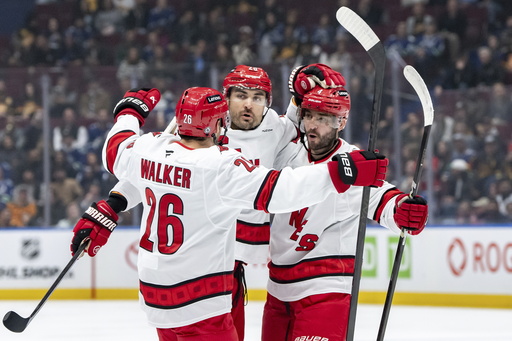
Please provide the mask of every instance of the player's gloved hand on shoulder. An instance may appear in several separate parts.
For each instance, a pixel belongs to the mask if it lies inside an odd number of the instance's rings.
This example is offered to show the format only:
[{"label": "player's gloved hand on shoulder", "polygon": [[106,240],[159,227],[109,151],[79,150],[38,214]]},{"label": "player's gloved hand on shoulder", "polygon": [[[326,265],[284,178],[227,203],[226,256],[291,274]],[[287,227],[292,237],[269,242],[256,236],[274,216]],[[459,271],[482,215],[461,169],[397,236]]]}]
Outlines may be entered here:
[{"label": "player's gloved hand on shoulder", "polygon": [[343,86],[347,83],[342,75],[325,64],[316,63],[305,66],[300,66],[291,71],[289,78],[289,89],[296,99],[300,102],[305,94],[314,88],[318,85],[324,88],[334,88]]},{"label": "player's gloved hand on shoulder", "polygon": [[409,234],[416,235],[422,232],[427,222],[428,216],[428,206],[427,202],[423,197],[419,196],[410,197],[406,194],[399,195],[394,203],[396,203],[394,217],[395,222],[398,227],[406,229]]},{"label": "player's gloved hand on shoulder", "polygon": [[[381,187],[384,183],[385,178],[389,161],[385,156],[377,152],[360,150],[356,150],[349,153],[344,153],[336,154],[328,164],[331,177],[339,193],[346,191],[351,185],[358,186],[362,186]],[[336,182],[336,178],[339,180]]]},{"label": "player's gloved hand on shoulder", "polygon": [[74,235],[70,247],[72,255],[77,251],[80,245],[86,238],[91,240],[90,244],[87,249],[89,256],[94,257],[102,246],[105,245],[111,233],[117,225],[118,216],[114,209],[104,200],[102,200],[97,203],[92,203],[91,205],[82,216],[73,229]]},{"label": "player's gloved hand on shoulder", "polygon": [[126,92],[123,98],[118,102],[113,111],[113,113],[116,121],[119,115],[127,114],[135,116],[139,121],[141,126],[143,126],[146,118],[158,103],[161,97],[160,91],[155,88],[141,88],[139,89],[132,89]]}]

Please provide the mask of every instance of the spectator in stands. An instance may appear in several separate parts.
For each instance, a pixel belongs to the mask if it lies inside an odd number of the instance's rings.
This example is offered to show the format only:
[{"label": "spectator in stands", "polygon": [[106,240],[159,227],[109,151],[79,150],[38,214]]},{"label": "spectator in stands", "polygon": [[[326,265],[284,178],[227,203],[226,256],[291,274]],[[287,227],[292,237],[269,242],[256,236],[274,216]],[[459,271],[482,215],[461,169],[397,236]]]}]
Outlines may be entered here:
[{"label": "spectator in stands", "polygon": [[61,56],[57,62],[58,65],[66,66],[71,65],[79,66],[84,64],[86,54],[84,46],[79,42],[75,40],[71,34],[64,34],[64,36]]},{"label": "spectator in stands", "polygon": [[144,34],[146,33],[149,14],[150,7],[147,0],[135,0],[135,4],[134,7],[130,9],[125,17],[125,28],[128,30],[133,30],[139,34]]},{"label": "spectator in stands", "polygon": [[64,38],[62,29],[60,26],[59,18],[55,17],[51,17],[48,21],[47,27],[43,34],[46,39],[48,47],[48,52],[51,56],[51,60],[55,62],[61,60],[64,48]]},{"label": "spectator in stands", "polygon": [[488,195],[491,184],[497,180],[496,177],[499,171],[503,169],[504,162],[503,157],[505,152],[497,139],[495,135],[490,135],[485,139],[485,143],[483,147],[477,154],[472,163],[476,184],[481,191],[482,195]]},{"label": "spectator in stands", "polygon": [[180,48],[184,48],[186,49],[191,45],[198,39],[199,35],[199,28],[198,21],[195,12],[189,9],[184,11],[178,18],[177,22],[172,28],[168,28],[167,33],[177,44]]},{"label": "spectator in stands", "polygon": [[414,44],[415,40],[414,36],[407,34],[406,25],[405,21],[401,21],[396,24],[395,33],[386,38],[384,42],[384,46],[388,52],[392,51],[396,51],[401,57],[405,58],[409,56],[413,49]]},{"label": "spectator in stands", "polygon": [[120,64],[117,71],[116,76],[118,80],[125,78],[130,80],[130,88],[136,88],[142,86],[146,80],[148,66],[146,62],[140,57],[140,52],[138,48],[134,47],[130,47],[128,51],[128,55]]},{"label": "spectator in stands", "polygon": [[78,203],[75,201],[71,201],[73,202],[68,203],[65,209],[66,210],[66,214],[64,218],[60,219],[55,225],[55,227],[62,228],[68,228],[70,229],[74,227],[74,226],[82,216],[82,210]]},{"label": "spectator in stands", "polygon": [[336,40],[336,48],[331,54],[323,53],[320,55],[319,62],[330,66],[335,70],[342,72],[344,74],[351,74],[355,71],[354,69],[355,67],[352,54],[347,51],[347,47],[348,41],[346,38],[341,38]]},{"label": "spectator in stands", "polygon": [[255,44],[254,35],[253,31],[251,27],[246,25],[239,28],[238,32],[239,34],[239,40],[232,47],[232,55],[235,60],[235,64],[240,65],[253,65],[256,58]]},{"label": "spectator in stands", "polygon": [[490,86],[497,82],[502,82],[504,75],[504,71],[500,63],[497,63],[493,58],[491,50],[488,46],[482,46],[477,49],[478,64],[475,69],[476,69],[476,81],[477,85],[481,85]]},{"label": "spectator in stands", "polygon": [[0,78],[0,117],[5,117],[9,113],[11,113],[13,109],[13,105],[14,105],[12,96],[8,93],[6,84],[5,80]]},{"label": "spectator in stands", "polygon": [[53,128],[53,147],[55,151],[61,151],[70,152],[74,150],[83,150],[88,142],[87,130],[84,126],[79,124],[76,112],[73,107],[66,107],[63,111],[61,121],[58,125]]},{"label": "spectator in stands", "polygon": [[11,224],[11,213],[4,203],[0,202],[0,228],[12,227]]},{"label": "spectator in stands", "polygon": [[268,12],[266,15],[265,19],[261,24],[261,26],[257,34],[258,36],[258,59],[263,65],[270,64],[275,56],[277,52],[278,47],[282,45],[284,41],[284,24],[278,19],[274,13]]},{"label": "spectator in stands", "polygon": [[54,168],[52,172],[52,180],[50,184],[50,188],[52,195],[52,219],[51,217],[52,224],[56,224],[59,220],[64,218],[67,205],[71,202],[79,200],[83,197],[83,189],[80,185],[77,180],[66,175],[66,169]]},{"label": "spectator in stands", "polygon": [[87,82],[87,86],[86,91],[81,94],[79,98],[79,109],[80,117],[90,119],[97,119],[98,113],[101,109],[106,109],[110,110],[112,107],[111,99],[110,95],[108,91],[104,89],[100,82],[93,76]]},{"label": "spectator in stands", "polygon": [[86,50],[85,59],[85,64],[89,66],[112,65],[114,61],[109,50],[101,44],[99,42],[97,38],[93,36],[86,41],[86,45],[85,52]]},{"label": "spectator in stands", "polygon": [[24,185],[17,185],[13,192],[13,200],[6,204],[7,208],[10,212],[11,220],[9,225],[16,227],[21,227],[32,226],[37,213],[37,207],[33,196],[28,187]]},{"label": "spectator in stands", "polygon": [[0,165],[0,203],[6,203],[12,200],[14,187],[14,183],[10,175],[11,166],[6,162],[2,162]]},{"label": "spectator in stands", "polygon": [[[510,95],[510,91],[506,88],[504,84],[500,82],[496,82],[492,87],[491,98],[488,104],[488,108],[486,111],[492,119],[492,123],[497,126],[501,126],[505,129],[509,128],[510,123],[512,123],[512,100]],[[510,132],[507,131],[508,137]]]},{"label": "spectator in stands", "polygon": [[91,202],[97,202],[97,200],[101,200],[104,196],[103,192],[105,192],[101,190],[101,186],[98,181],[94,182],[92,182],[85,191],[85,193],[81,201],[80,202],[80,206],[81,212],[85,211],[89,207]]},{"label": "spectator in stands", "polygon": [[334,25],[331,24],[331,15],[326,13],[320,15],[317,23],[315,23],[312,29],[310,39],[312,44],[318,45],[324,48],[328,48],[332,43],[335,39],[335,34],[336,34]]},{"label": "spectator in stands", "polygon": [[414,41],[412,54],[414,66],[422,76],[426,84],[430,86],[434,85],[438,80],[439,68],[442,62],[445,51],[445,46],[444,39],[437,30],[437,25],[433,19],[425,19],[423,23],[423,32],[416,35],[416,40]]},{"label": "spectator in stands", "polygon": [[105,141],[108,132],[111,128],[113,124],[112,119],[111,110],[107,108],[102,108],[97,111],[96,119],[91,122],[87,127],[88,135],[88,148],[99,155],[101,155],[101,150]]},{"label": "spectator in stands", "polygon": [[496,200],[498,204],[500,212],[505,216],[509,215],[510,213],[508,210],[507,206],[512,203],[512,179],[508,178],[502,178],[497,183],[497,191]]},{"label": "spectator in stands", "polygon": [[69,83],[69,76],[64,74],[58,77],[54,86],[50,90],[50,116],[57,117],[61,114],[65,107],[71,106],[75,104],[78,98],[76,90],[72,89]]},{"label": "spectator in stands", "polygon": [[467,53],[461,53],[454,62],[452,62],[446,67],[441,70],[440,81],[440,86],[444,89],[465,89],[470,88],[476,86],[477,82],[477,76],[475,71],[473,67],[469,64],[468,59]]},{"label": "spectator in stands", "polygon": [[406,19],[406,28],[407,34],[417,36],[424,33],[426,24],[434,21],[434,18],[430,15],[426,13],[426,6],[425,2],[415,2],[411,8],[411,13]]},{"label": "spectator in stands", "polygon": [[146,26],[149,31],[158,31],[167,29],[173,25],[177,15],[175,10],[173,6],[169,4],[168,0],[156,0],[154,7],[150,8]]},{"label": "spectator in stands", "polygon": [[445,11],[442,11],[437,20],[438,28],[439,31],[447,41],[451,59],[454,60],[461,48],[461,44],[464,44],[465,40],[466,32],[468,25],[467,16],[464,12],[459,3],[459,0],[446,0]]},{"label": "spectator in stands", "polygon": [[388,22],[388,18],[387,20],[386,14],[381,5],[377,3],[373,0],[360,0],[357,2],[357,6],[354,11],[367,23],[372,27],[378,26]]},{"label": "spectator in stands", "polygon": [[100,0],[100,4],[99,9],[96,14],[94,18],[94,28],[100,35],[105,36],[109,36],[121,33],[124,28],[124,16],[122,11],[114,6],[113,0]]}]

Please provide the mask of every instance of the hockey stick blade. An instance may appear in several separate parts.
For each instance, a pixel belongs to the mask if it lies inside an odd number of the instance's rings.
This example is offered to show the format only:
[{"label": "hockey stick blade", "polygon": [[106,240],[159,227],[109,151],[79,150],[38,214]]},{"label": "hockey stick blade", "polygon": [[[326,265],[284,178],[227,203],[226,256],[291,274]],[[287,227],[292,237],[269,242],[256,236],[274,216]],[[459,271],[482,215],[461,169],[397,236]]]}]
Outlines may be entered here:
[{"label": "hockey stick blade", "polygon": [[[375,73],[375,83],[373,99],[373,107],[370,125],[368,148],[369,151],[374,151],[376,143],[379,117],[384,84],[385,67],[387,56],[383,45],[379,38],[370,27],[360,16],[350,9],[346,7],[342,7],[337,10],[336,17],[339,23],[359,42],[369,55],[374,65]],[[350,308],[346,341],[352,341],[354,338],[355,326],[359,289],[362,272],[362,267],[364,247],[370,192],[370,187],[364,187],[362,195],[355,257],[351,296]]]},{"label": "hockey stick blade", "polygon": [[[412,66],[408,65],[403,70],[404,76],[411,85],[419,97],[422,106],[424,117],[424,130],[417,162],[410,193],[410,197],[414,197],[417,193],[421,175],[421,171],[423,167],[423,162],[434,117],[434,110],[430,94],[424,81],[417,71]],[[402,259],[406,241],[406,233],[402,228],[392,268],[389,284],[377,337],[377,341],[383,341],[390,310],[398,277],[399,270]]]},{"label": "hockey stick blade", "polygon": [[79,247],[75,254],[61,272],[50,288],[29,317],[25,318],[13,311],[10,311],[5,314],[3,318],[3,323],[6,328],[13,332],[18,333],[23,332],[42,307],[53,292],[62,279],[71,267],[81,256],[89,244],[89,241],[82,243]]},{"label": "hockey stick blade", "polygon": [[375,45],[381,41],[365,21],[357,14],[353,11],[347,7],[342,7],[337,10],[336,17],[338,21],[347,31],[353,35],[356,40],[361,44],[366,51],[369,51]]},{"label": "hockey stick blade", "polygon": [[409,65],[406,65],[403,71],[404,76],[414,89],[420,100],[422,107],[424,118],[424,130],[415,171],[413,178],[412,186],[410,196],[412,197],[417,194],[422,168],[431,128],[434,117],[434,110],[432,100],[428,89],[421,75],[417,72],[415,68]]}]

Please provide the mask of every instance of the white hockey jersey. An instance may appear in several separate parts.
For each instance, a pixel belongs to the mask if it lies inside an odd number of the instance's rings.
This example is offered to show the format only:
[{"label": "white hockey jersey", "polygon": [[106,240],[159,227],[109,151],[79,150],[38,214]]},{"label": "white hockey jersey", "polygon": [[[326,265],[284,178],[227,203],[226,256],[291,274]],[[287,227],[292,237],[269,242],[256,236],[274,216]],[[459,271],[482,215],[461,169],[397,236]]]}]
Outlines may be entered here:
[{"label": "white hockey jersey", "polygon": [[[331,193],[323,202],[313,205],[307,206],[291,213],[276,214],[272,222],[270,244],[271,260],[269,268],[268,292],[280,300],[288,302],[295,301],[314,294],[331,293],[350,293],[353,273],[363,187],[359,186],[352,186],[343,194]],[[371,188],[368,212],[368,217],[398,233],[399,229],[393,220],[394,199],[401,192],[388,182],[379,188]],[[282,160],[293,168],[306,165],[325,164],[337,153],[350,152],[359,148],[340,139],[337,148],[323,160],[314,162],[310,160],[307,150],[300,142],[290,144],[282,155]]]},{"label": "white hockey jersey", "polygon": [[[260,125],[255,130],[236,130],[228,129],[226,136],[223,139],[223,145],[235,149],[239,151],[256,166],[262,165],[267,168],[273,168],[275,160],[279,152],[287,146],[287,144],[298,137],[298,132],[293,123],[285,117],[279,115],[273,109],[269,109]],[[237,224],[235,254],[235,259],[250,264],[267,264],[269,256],[270,216],[268,213],[251,209],[243,209],[237,220]]]},{"label": "white hockey jersey", "polygon": [[129,209],[140,203],[143,207],[138,264],[140,284],[140,301],[151,325],[162,328],[185,326],[215,316],[229,312],[232,305],[231,295],[233,276],[235,233],[235,222],[242,209],[257,209],[275,213],[296,210],[324,200],[335,190],[326,165],[311,166],[294,169],[288,168],[278,171],[255,166],[240,153],[230,148],[214,146],[209,148],[191,149],[180,143],[178,138],[171,134],[151,133],[139,136],[139,121],[131,115],[121,115],[108,135],[103,152],[104,166],[121,181],[112,189],[126,197]]}]

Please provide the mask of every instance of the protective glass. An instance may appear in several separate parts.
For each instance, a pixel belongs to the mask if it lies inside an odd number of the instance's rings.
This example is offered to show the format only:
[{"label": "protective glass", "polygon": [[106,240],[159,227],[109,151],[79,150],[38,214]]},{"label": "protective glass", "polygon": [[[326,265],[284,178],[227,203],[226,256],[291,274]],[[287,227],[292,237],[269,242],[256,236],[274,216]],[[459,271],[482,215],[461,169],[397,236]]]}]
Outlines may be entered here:
[{"label": "protective glass", "polygon": [[265,106],[267,102],[266,100],[266,96],[262,95],[255,95],[249,96],[245,93],[241,92],[235,92],[230,96],[230,100],[238,102],[244,102],[248,101],[253,105],[261,106]]},{"label": "protective glass", "polygon": [[320,113],[314,113],[308,110],[302,110],[301,117],[304,122],[310,124],[315,124],[319,126],[328,126],[335,129],[339,128],[343,119],[342,117],[338,117],[333,115]]}]

